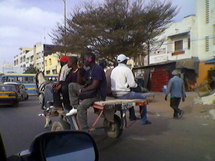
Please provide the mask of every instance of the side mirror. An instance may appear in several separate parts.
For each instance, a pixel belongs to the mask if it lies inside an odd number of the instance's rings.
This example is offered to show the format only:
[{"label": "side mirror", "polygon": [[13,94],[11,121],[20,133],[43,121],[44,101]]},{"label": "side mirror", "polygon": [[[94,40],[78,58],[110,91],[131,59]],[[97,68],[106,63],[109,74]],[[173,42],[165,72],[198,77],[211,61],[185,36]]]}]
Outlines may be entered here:
[{"label": "side mirror", "polygon": [[51,132],[45,133],[37,137],[32,144],[30,149],[31,153],[31,157],[39,159],[37,160],[52,161],[98,161],[98,152],[96,144],[92,137],[87,133],[78,131],[59,131],[57,132]]}]

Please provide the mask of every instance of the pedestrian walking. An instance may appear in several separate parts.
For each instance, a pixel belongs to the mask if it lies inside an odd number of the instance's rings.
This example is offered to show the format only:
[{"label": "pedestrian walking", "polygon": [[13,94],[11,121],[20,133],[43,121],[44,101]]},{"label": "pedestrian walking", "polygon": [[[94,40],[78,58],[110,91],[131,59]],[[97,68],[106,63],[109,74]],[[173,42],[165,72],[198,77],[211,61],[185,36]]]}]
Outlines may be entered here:
[{"label": "pedestrian walking", "polygon": [[177,70],[175,70],[172,72],[173,78],[170,79],[168,83],[167,92],[165,96],[165,100],[167,101],[168,94],[170,94],[170,106],[174,111],[173,118],[178,119],[182,118],[184,111],[179,108],[179,104],[180,104],[182,98],[183,103],[185,100],[185,96],[186,98],[184,83],[182,79],[180,77],[180,72]]}]

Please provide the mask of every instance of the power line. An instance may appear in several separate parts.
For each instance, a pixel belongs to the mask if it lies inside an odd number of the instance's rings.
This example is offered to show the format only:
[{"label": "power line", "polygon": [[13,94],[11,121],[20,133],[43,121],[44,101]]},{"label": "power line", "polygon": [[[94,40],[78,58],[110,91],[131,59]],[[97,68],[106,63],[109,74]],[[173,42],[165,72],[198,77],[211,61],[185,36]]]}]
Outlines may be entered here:
[{"label": "power line", "polygon": [[[202,39],[190,39],[190,42],[201,41],[206,39],[204,38],[200,38]],[[161,45],[167,45],[174,44],[174,42],[166,42]],[[207,39],[214,39],[215,41],[215,36],[210,36],[212,37],[208,36]],[[178,39],[177,41],[179,41]],[[188,38],[189,38],[189,37],[188,36]],[[183,40],[183,39],[182,38],[182,40]],[[166,39],[166,41],[167,41],[167,40]],[[187,41],[188,43],[188,40]]]}]

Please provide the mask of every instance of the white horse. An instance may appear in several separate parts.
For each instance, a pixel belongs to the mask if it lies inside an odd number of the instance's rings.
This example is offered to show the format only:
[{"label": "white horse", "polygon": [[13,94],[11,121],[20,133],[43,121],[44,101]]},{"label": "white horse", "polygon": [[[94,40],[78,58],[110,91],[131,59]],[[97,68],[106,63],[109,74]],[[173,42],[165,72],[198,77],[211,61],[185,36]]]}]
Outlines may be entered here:
[{"label": "white horse", "polygon": [[38,115],[40,116],[44,116],[46,121],[44,127],[45,128],[51,127],[50,126],[52,122],[51,117],[61,116],[61,121],[55,122],[53,123],[52,128],[51,130],[54,131],[58,130],[62,130],[70,128],[68,124],[68,120],[67,117],[69,116],[71,116],[70,122],[70,123],[72,122],[74,129],[78,129],[77,120],[76,122],[76,117],[70,115],[77,115],[76,114],[77,112],[72,113],[74,114],[69,113],[69,115],[65,113],[62,109],[56,109],[52,106],[53,102],[53,89],[52,91],[53,82],[49,81],[46,80],[44,76],[43,72],[40,72],[36,74],[36,83],[38,94],[39,100],[41,104],[42,110],[43,108],[43,113]]},{"label": "white horse", "polygon": [[48,128],[51,125],[52,121],[50,117],[50,116],[57,115],[57,112],[53,112],[51,109],[51,102],[53,102],[53,98],[52,87],[53,83],[45,79],[43,72],[38,72],[36,75],[36,84],[39,100],[39,101],[41,105],[42,110],[43,108],[43,113],[38,115],[40,116],[44,116],[46,121],[45,124],[44,128]]}]

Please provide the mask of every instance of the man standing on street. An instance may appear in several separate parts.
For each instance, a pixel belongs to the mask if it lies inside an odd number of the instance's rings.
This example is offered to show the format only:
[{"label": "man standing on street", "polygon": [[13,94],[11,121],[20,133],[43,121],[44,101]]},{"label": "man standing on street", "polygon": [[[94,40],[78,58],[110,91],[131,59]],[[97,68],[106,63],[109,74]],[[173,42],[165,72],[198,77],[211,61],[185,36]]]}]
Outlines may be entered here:
[{"label": "man standing on street", "polygon": [[182,118],[184,112],[180,109],[179,110],[179,105],[182,98],[183,103],[185,101],[185,97],[186,97],[184,84],[183,80],[178,76],[180,76],[180,72],[178,70],[174,70],[172,73],[173,76],[174,74],[174,77],[170,79],[168,83],[167,92],[165,98],[166,102],[167,100],[168,95],[170,92],[170,107],[173,108],[174,112],[173,118],[178,119]]}]

